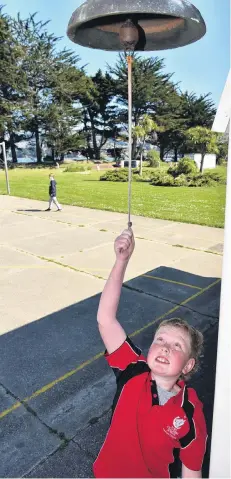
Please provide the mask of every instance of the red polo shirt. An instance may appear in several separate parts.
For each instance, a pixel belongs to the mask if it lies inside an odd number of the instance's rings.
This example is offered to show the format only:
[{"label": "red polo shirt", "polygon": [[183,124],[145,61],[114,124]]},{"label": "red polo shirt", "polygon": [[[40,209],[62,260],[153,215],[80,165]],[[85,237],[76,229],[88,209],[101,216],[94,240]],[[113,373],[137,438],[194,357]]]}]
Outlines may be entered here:
[{"label": "red polo shirt", "polygon": [[182,380],[178,383],[181,389],[177,395],[169,399],[165,405],[159,405],[155,381],[152,381],[150,371],[145,358],[128,337],[120,348],[111,354],[105,354],[108,364],[112,367],[117,379],[117,389],[113,404],[113,410],[111,424],[104,443],[96,460],[93,467],[95,478],[171,478],[171,465],[174,461],[174,453],[176,449],[180,450],[180,459],[185,466],[192,470],[200,470],[202,466],[206,445],[207,434],[205,421],[201,403],[198,398],[195,390],[186,386]]}]

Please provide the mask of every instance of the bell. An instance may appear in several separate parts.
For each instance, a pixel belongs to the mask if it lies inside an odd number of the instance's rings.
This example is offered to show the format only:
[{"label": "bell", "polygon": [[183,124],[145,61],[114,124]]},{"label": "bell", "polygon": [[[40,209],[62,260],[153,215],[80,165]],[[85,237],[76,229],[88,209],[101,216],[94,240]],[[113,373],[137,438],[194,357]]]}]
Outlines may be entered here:
[{"label": "bell", "polygon": [[[171,49],[187,45],[196,41],[203,37],[206,32],[206,25],[199,11],[187,0],[88,0],[76,9],[71,18],[68,26],[67,35],[73,42],[90,48],[112,51],[120,51],[132,49],[136,51],[147,51]],[[132,26],[137,27],[129,34],[129,29],[128,20]],[[123,36],[128,37],[127,43],[123,41]],[[130,36],[133,36],[131,45],[128,43],[131,42]]]}]

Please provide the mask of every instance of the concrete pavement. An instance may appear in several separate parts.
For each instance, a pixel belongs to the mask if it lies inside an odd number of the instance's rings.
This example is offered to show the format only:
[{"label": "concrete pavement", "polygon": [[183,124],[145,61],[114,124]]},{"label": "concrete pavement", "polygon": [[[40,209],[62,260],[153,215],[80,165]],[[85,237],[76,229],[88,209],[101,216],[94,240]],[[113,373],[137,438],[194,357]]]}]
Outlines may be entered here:
[{"label": "concrete pavement", "polygon": [[[102,358],[103,346],[97,331],[96,316],[99,296],[114,260],[113,243],[115,236],[126,227],[127,215],[68,206],[60,213],[44,211],[47,205],[41,201],[1,196],[0,222],[1,226],[0,248],[1,300],[0,348],[1,352],[0,377],[1,388],[0,430],[2,437],[0,452],[1,458],[0,477],[90,477],[92,462],[103,441],[110,416],[110,408],[115,388],[114,379]],[[220,283],[222,259],[223,230],[139,217],[134,217],[133,221],[136,240],[136,249],[128,269],[119,310],[119,317],[126,330],[146,352],[156,326],[161,318],[180,315],[205,332],[206,346],[203,369],[210,372],[203,381],[201,373],[196,376],[195,380],[201,396],[205,401],[207,418],[211,429],[211,407],[213,399]]]}]

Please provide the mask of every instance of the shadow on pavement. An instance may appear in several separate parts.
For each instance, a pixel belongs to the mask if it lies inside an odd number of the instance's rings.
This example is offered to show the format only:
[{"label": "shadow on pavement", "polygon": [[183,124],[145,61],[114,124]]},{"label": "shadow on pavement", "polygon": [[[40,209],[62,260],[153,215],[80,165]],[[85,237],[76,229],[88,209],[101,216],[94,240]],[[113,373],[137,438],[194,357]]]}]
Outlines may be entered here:
[{"label": "shadow on pavement", "polygon": [[22,212],[32,212],[30,213],[35,212],[42,212],[46,210],[40,209],[18,209],[15,211]]},{"label": "shadow on pavement", "polygon": [[[0,341],[1,358],[0,367],[0,431],[1,435],[0,452],[1,458],[0,477],[92,477],[92,464],[105,438],[110,418],[110,410],[115,390],[115,382],[114,377],[103,359],[104,348],[97,329],[96,316],[100,295],[96,295],[1,336]],[[212,423],[220,293],[220,284],[218,278],[207,278],[183,272],[173,268],[159,267],[125,283],[122,292],[118,316],[127,333],[133,336],[133,340],[146,354],[150,345],[157,326],[160,321],[171,317],[182,317],[204,333],[205,349],[200,371],[195,375],[190,383],[196,389],[204,407],[209,436],[208,445],[203,471],[203,477],[208,477],[210,442]]]}]

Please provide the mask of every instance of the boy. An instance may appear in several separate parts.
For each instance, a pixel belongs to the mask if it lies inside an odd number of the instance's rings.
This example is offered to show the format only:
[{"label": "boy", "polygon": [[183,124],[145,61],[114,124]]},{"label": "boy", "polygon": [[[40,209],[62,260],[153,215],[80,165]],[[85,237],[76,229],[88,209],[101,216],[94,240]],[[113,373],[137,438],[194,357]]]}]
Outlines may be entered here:
[{"label": "boy", "polygon": [[51,211],[51,207],[53,202],[57,207],[57,211],[61,211],[62,209],[60,205],[57,200],[56,195],[56,182],[53,175],[51,173],[49,176],[50,181],[49,188],[49,193],[50,197],[49,202],[49,207],[44,211]]},{"label": "boy", "polygon": [[134,249],[134,238],[131,230],[126,230],[115,241],[116,260],[101,297],[97,317],[100,334],[107,350],[105,357],[115,373],[117,384],[117,391],[114,399],[111,424],[104,443],[93,467],[95,477],[107,478],[171,478],[171,471],[174,461],[174,454],[179,450],[183,478],[201,478],[201,470],[206,446],[207,432],[201,403],[193,389],[187,387],[183,381],[179,379],[188,377],[190,372],[196,369],[203,342],[202,334],[182,320],[176,318],[162,322],[158,327],[146,359],[128,337],[116,317],[123,281],[127,265]]}]

